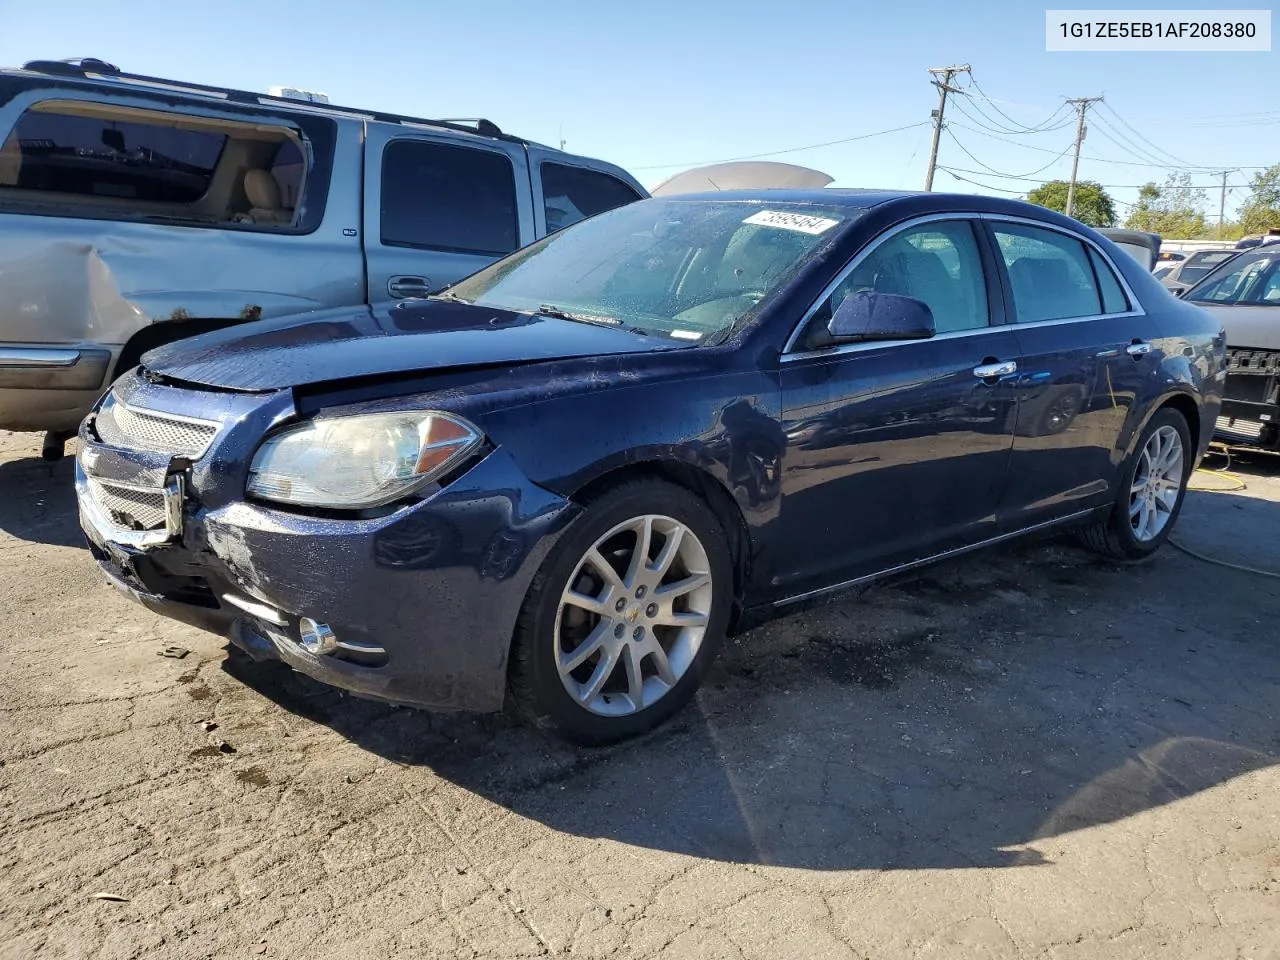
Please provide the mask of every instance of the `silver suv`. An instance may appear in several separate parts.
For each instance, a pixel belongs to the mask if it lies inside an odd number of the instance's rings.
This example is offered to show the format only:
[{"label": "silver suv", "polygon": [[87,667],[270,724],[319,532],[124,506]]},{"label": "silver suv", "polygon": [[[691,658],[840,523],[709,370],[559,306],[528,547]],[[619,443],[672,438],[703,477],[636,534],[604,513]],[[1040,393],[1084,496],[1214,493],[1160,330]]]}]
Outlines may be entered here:
[{"label": "silver suv", "polygon": [[619,167],[566,153],[504,133],[490,121],[441,121],[410,118],[130,74],[100,60],[30,62],[20,69],[0,69],[0,430],[48,430],[44,454],[52,459],[106,386],[156,346],[212,329],[320,308],[427,296],[530,242],[577,220],[648,196],[640,184]]}]

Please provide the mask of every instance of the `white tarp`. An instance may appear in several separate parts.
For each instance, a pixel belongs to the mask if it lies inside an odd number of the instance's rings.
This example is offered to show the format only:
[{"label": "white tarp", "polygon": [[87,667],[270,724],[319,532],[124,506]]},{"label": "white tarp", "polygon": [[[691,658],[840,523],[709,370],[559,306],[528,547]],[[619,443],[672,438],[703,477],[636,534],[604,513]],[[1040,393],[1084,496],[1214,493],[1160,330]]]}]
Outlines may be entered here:
[{"label": "white tarp", "polygon": [[723,190],[752,189],[809,189],[826,187],[834,178],[819,171],[791,164],[769,161],[738,161],[695,168],[673,176],[650,190],[652,196],[665,196]]}]

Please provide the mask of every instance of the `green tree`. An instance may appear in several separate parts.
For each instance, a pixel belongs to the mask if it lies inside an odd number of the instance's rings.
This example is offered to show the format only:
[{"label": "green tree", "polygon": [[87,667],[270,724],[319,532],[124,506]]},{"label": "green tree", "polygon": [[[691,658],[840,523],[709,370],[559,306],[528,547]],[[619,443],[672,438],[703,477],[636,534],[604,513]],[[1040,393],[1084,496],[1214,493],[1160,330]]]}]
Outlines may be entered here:
[{"label": "green tree", "polygon": [[[1115,225],[1117,219],[1113,200],[1099,183],[1092,181],[1077,181],[1072,215],[1078,220],[1092,227],[1110,227]],[[1068,188],[1067,181],[1053,180],[1031,191],[1026,199],[1031,203],[1065,213]]]},{"label": "green tree", "polygon": [[1262,233],[1271,228],[1280,228],[1280,164],[1276,164],[1256,173],[1252,179],[1249,193],[1241,208],[1240,217],[1241,225],[1245,233],[1250,234]]},{"label": "green tree", "polygon": [[1202,208],[1206,200],[1205,189],[1192,186],[1190,174],[1172,172],[1161,186],[1149,182],[1140,188],[1138,200],[1125,223],[1125,227],[1156,233],[1167,239],[1188,239],[1209,234],[1206,219]]}]

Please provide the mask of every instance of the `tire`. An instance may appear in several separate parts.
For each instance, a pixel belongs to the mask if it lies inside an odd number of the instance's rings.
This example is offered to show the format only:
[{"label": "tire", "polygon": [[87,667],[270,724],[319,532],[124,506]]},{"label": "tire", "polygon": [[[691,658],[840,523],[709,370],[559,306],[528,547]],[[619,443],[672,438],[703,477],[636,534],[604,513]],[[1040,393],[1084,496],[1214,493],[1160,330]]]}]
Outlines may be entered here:
[{"label": "tire", "polygon": [[[1194,461],[1194,452],[1187,423],[1182,414],[1171,408],[1163,408],[1154,416],[1143,431],[1133,453],[1122,467],[1115,501],[1107,518],[1081,531],[1081,539],[1085,546],[1103,555],[1120,560],[1138,560],[1151,555],[1168,539],[1181,510]],[[1134,488],[1149,472],[1153,440],[1158,434],[1167,439],[1171,430],[1180,443],[1180,466],[1171,465],[1162,492],[1150,502],[1155,514],[1164,516],[1157,530],[1147,525],[1140,504],[1138,517],[1133,516],[1134,505],[1143,494],[1135,494]],[[1167,485],[1176,481],[1176,489]]]},{"label": "tire", "polygon": [[[733,597],[733,565],[725,533],[706,502],[685,488],[658,479],[626,481],[593,498],[551,551],[533,581],[518,620],[511,657],[509,681],[512,704],[535,723],[581,744],[600,745],[639,735],[661,724],[689,701],[724,637]],[[650,545],[643,571],[634,564],[634,553],[647,527]],[[605,562],[612,570],[612,578],[596,564]],[[665,574],[656,569],[670,555]],[[567,599],[571,578],[575,599]]]}]

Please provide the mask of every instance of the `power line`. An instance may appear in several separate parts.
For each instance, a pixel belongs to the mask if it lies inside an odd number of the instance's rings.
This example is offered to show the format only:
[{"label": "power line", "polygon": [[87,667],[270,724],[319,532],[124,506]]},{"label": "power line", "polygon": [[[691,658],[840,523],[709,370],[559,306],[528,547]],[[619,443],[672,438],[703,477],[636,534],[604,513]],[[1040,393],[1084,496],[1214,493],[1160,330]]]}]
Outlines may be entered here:
[{"label": "power line", "polygon": [[[971,173],[976,174],[980,177],[994,177],[1004,180],[1020,180],[1025,183],[1048,183],[1043,177],[1014,177],[1006,173],[997,173],[992,170],[967,170],[961,166],[948,166],[947,170],[954,170],[958,173]],[[1148,185],[1144,183],[1101,183],[1096,185],[1106,189],[1141,189]],[[1247,189],[1250,184],[1244,183],[1227,183],[1228,189]],[[1192,187],[1199,189],[1221,186],[1215,183],[1193,183]],[[1093,180],[1079,180],[1083,183],[1093,183]],[[1054,178],[1062,183],[1067,183],[1064,179]]]},{"label": "power line", "polygon": [[[1169,164],[1109,159],[1082,155],[1082,158],[1094,162],[1127,166],[1150,167],[1168,170],[1183,169],[1175,165]],[[989,133],[958,123],[952,125],[989,138],[999,140],[1029,150],[1045,153],[1054,153],[1054,150],[1012,140]],[[1237,165],[1236,169],[1242,170],[1260,170],[1267,169],[1267,165]],[[1221,168],[1211,166],[1188,168],[1193,172],[1201,172]]]},{"label": "power line", "polygon": [[[1024,196],[1027,191],[1015,191],[974,180],[961,175],[961,173],[973,173],[970,171],[958,170],[940,165],[938,169],[945,172],[954,179],[990,190],[1012,196]],[[1132,208],[1137,204],[1112,197],[1112,202],[1119,205]]]},{"label": "power line", "polygon": [[1163,155],[1184,166],[1195,166],[1174,155],[1155,144],[1116,112],[1110,105],[1104,102],[1102,107],[1108,115],[1116,120],[1157,153]]},{"label": "power line", "polygon": [[1001,173],[980,160],[958,140],[949,127],[945,130],[948,135],[964,154],[980,166],[984,168],[990,173],[1005,179],[1029,179],[1042,172],[1055,164],[1071,150],[1074,144],[1070,144],[1049,162],[1040,168],[1023,174],[1013,175]]},{"label": "power line", "polygon": [[1050,129],[1059,129],[1061,125],[1053,128],[1049,126],[1064,108],[1065,104],[1060,105],[1043,121],[1039,124],[1032,126],[1027,125],[1015,120],[1002,110],[996,101],[989,97],[970,70],[969,75],[970,84],[995,111],[1019,132],[1027,133],[1046,132]]},{"label": "power line", "polygon": [[[1115,145],[1130,154],[1144,159],[1152,165],[1170,169],[1182,169],[1182,167],[1167,160],[1162,159],[1136,143],[1118,130],[1109,126],[1101,117],[1096,117],[1096,129],[1098,133]],[[1189,168],[1197,170],[1202,168]]]},{"label": "power line", "polygon": [[[1017,176],[999,173],[989,170],[969,170],[957,167],[947,167],[948,170],[985,176],[994,176],[1000,179],[1016,180],[1026,182],[1040,184],[1047,182],[1042,177],[1026,176]],[[1115,184],[1097,183],[1098,186],[1107,189],[1140,189],[1149,184]],[[1228,189],[1248,189],[1248,184],[1227,184]],[[1208,184],[1204,185],[1192,184],[1192,188],[1205,189],[1218,186],[1218,184]],[[1054,178],[1062,182],[1066,182],[1060,178]]]},{"label": "power line", "polygon": [[632,170],[646,170],[667,169],[677,167],[693,167],[755,159],[799,152],[863,140],[894,133],[927,125],[931,121],[922,121],[876,132],[808,145],[788,148],[762,153],[715,160],[688,161],[646,166],[631,167]]},{"label": "power line", "polygon": [[1070,120],[1039,130],[1024,129],[1020,130],[1007,128],[994,122],[991,117],[983,113],[978,109],[976,100],[956,99],[955,104],[956,108],[968,119],[983,129],[992,132],[1018,136],[1052,132],[1070,125]]},{"label": "power line", "polygon": [[958,174],[950,168],[939,165],[937,169],[941,170],[957,180],[987,189],[1013,196],[1022,196],[1026,191],[1014,191],[973,180]]}]

